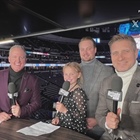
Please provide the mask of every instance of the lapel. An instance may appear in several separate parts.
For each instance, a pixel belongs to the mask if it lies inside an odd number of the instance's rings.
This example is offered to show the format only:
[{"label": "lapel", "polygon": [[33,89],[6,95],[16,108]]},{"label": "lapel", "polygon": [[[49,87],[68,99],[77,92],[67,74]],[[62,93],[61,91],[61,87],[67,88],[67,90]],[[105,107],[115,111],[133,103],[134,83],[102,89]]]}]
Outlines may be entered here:
[{"label": "lapel", "polygon": [[8,85],[9,73],[9,69],[7,69],[4,74],[3,83],[7,83],[3,85],[5,86],[5,88],[7,91],[8,93]]},{"label": "lapel", "polygon": [[129,86],[124,100],[123,107],[122,112],[123,110],[123,114],[129,114],[129,106],[132,101],[136,100],[139,90],[140,92],[140,87],[137,87],[137,84],[140,83],[139,74],[140,76],[140,69],[139,66],[136,70],[136,71],[133,76]]},{"label": "lapel", "polygon": [[140,90],[140,87],[137,87],[137,84],[140,83],[140,78],[139,80],[140,73],[140,69],[139,66],[133,76],[128,89],[126,95],[125,99],[124,100],[128,102],[130,102],[134,100],[135,100],[135,99],[137,95]]},{"label": "lapel", "polygon": [[20,90],[19,90],[21,94],[23,91],[24,91],[27,86],[28,81],[27,83],[28,78],[28,74],[25,72],[23,75],[20,86]]},{"label": "lapel", "polygon": [[[6,98],[6,102],[7,102],[9,109],[10,107],[10,101],[8,95],[8,86],[9,72],[9,68],[5,70],[3,76],[3,80],[2,78],[3,82],[2,87],[3,91],[2,89],[3,95],[4,97],[5,95],[3,94],[7,94]],[[5,83],[6,83],[6,84],[5,85]]]}]

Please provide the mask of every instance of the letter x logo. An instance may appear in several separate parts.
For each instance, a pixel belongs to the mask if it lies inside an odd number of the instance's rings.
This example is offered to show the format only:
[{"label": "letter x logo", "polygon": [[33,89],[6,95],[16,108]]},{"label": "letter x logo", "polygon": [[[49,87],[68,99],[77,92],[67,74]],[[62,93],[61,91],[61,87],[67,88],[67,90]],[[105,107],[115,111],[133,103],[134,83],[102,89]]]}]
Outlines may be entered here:
[{"label": "letter x logo", "polygon": [[138,27],[136,28],[140,27],[138,25],[138,19],[137,21],[133,20],[132,19],[133,25],[132,27]]}]

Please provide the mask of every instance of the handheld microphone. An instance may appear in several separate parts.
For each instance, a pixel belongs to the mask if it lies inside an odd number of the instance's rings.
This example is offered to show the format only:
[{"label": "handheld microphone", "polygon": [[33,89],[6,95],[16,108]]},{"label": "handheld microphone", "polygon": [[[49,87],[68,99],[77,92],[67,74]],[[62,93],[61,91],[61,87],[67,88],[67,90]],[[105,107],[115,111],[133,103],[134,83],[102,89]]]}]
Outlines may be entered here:
[{"label": "handheld microphone", "polygon": [[121,78],[118,76],[117,76],[113,78],[111,86],[112,88],[112,90],[109,90],[107,96],[108,98],[113,100],[113,113],[117,114],[117,111],[118,101],[121,101],[122,99],[122,87],[123,83]]},{"label": "handheld microphone", "polygon": [[18,93],[16,91],[16,87],[14,83],[12,82],[11,81],[8,85],[8,95],[10,99],[11,105],[16,105],[16,98],[18,97]]},{"label": "handheld microphone", "polygon": [[[61,87],[58,94],[62,96],[61,97],[59,101],[60,102],[62,102],[65,96],[68,96],[69,93],[68,90],[70,86],[70,82],[69,81],[65,81],[62,86],[62,89]],[[56,104],[53,104],[53,107],[56,107]],[[54,116],[56,116],[58,112],[57,110],[56,113]]]},{"label": "handheld microphone", "polygon": [[68,96],[69,93],[68,90],[70,86],[70,82],[69,81],[65,81],[63,84],[62,88],[60,89],[58,94],[61,95],[60,101],[58,102],[62,102],[65,96]]}]

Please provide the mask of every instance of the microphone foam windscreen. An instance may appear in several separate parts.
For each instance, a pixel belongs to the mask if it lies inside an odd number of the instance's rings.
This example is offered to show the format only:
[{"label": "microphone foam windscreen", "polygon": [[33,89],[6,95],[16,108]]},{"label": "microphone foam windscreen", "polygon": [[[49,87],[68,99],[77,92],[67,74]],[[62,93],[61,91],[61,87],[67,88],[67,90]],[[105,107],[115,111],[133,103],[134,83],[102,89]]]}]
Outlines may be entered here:
[{"label": "microphone foam windscreen", "polygon": [[121,92],[123,83],[121,78],[118,76],[117,76],[113,78],[111,88],[112,86],[112,91],[116,91]]},{"label": "microphone foam windscreen", "polygon": [[63,84],[62,89],[66,90],[67,92],[70,86],[70,82],[69,81],[65,81]]},{"label": "microphone foam windscreen", "polygon": [[16,88],[14,83],[12,82],[11,81],[8,85],[8,89],[9,93],[15,93],[16,92]]}]

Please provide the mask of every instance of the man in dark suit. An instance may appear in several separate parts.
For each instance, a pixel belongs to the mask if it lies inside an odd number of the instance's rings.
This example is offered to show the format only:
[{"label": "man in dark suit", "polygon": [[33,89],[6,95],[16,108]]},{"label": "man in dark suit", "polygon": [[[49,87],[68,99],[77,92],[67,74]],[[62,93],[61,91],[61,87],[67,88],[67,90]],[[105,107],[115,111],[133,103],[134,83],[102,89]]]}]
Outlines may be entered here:
[{"label": "man in dark suit", "polygon": [[[112,62],[115,69],[116,73],[109,77],[104,80],[101,87],[100,91],[99,102],[97,107],[96,114],[95,116],[99,124],[103,129],[104,127],[105,132],[102,136],[101,140],[140,140],[140,85],[140,67],[138,66],[138,62],[136,61],[138,54],[138,50],[136,46],[136,43],[133,37],[121,34],[120,34],[113,36],[109,43],[111,55]],[[113,107],[113,100],[109,99],[107,95],[108,95],[109,89],[112,89],[111,84],[115,78],[119,76],[122,80],[122,100],[118,102],[117,111],[116,113],[112,113],[114,112]]]},{"label": "man in dark suit", "polygon": [[[0,122],[6,121],[10,119],[11,119],[12,116],[20,118],[28,117],[35,111],[40,108],[41,104],[40,94],[40,90],[38,81],[37,77],[34,76],[26,72],[25,72],[24,68],[26,61],[26,53],[23,46],[19,45],[14,45],[10,50],[8,59],[10,63],[10,67],[7,69],[1,70],[0,73]],[[9,97],[11,96],[8,90],[8,87],[9,83],[13,83],[15,86],[16,91],[12,91],[15,92],[19,93],[14,95],[13,95],[15,99],[15,103],[13,105],[12,100],[13,98]],[[15,87],[10,87],[13,88]],[[10,89],[13,90],[15,89]]]},{"label": "man in dark suit", "polygon": [[98,102],[99,96],[99,91],[101,84],[101,83],[105,77],[107,77],[114,73],[113,69],[109,66],[107,66],[95,58],[95,55],[97,51],[96,44],[92,37],[84,37],[80,40],[79,45],[79,49],[81,60],[81,67],[83,74],[83,84],[82,86],[85,91],[86,94],[88,99],[87,104],[88,104],[87,109],[87,135],[93,138],[98,139],[99,139],[102,134],[104,131],[103,129],[99,127],[95,118],[95,113]]}]

